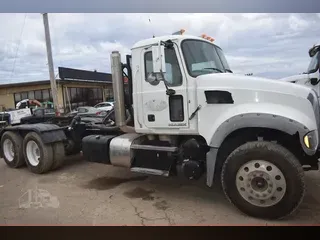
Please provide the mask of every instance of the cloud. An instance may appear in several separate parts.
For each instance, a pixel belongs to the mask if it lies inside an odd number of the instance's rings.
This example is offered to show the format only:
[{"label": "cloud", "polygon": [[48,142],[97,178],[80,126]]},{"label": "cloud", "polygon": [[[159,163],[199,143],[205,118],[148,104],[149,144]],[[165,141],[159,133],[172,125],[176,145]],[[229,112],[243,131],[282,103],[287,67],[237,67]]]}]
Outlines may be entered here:
[{"label": "cloud", "polygon": [[[222,47],[233,70],[238,73],[251,73],[255,75],[273,78],[279,78],[303,72],[307,67],[309,60],[307,52],[312,45],[320,41],[317,34],[320,30],[319,20],[320,14],[282,14],[252,13],[240,14],[236,13],[228,14],[200,13],[187,14],[177,13],[143,13],[73,14],[65,13],[63,14],[49,14],[50,29],[54,63],[56,73],[59,66],[106,72],[110,72],[110,54],[112,50],[119,50],[123,57],[130,52],[131,46],[141,39],[170,34],[182,28],[186,29],[188,34],[197,35],[204,33],[208,34],[216,39],[216,44]],[[36,13],[22,14],[0,14],[0,83],[22,81],[29,81],[49,79],[42,15]]]}]

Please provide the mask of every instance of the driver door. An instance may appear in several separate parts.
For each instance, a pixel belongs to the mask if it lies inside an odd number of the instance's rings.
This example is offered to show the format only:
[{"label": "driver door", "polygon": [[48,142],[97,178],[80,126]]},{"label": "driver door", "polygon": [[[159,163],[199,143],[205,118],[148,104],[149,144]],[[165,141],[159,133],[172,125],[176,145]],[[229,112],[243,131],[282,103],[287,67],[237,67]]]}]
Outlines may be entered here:
[{"label": "driver door", "polygon": [[186,77],[180,67],[182,64],[176,48],[165,49],[165,54],[166,72],[164,75],[168,88],[174,90],[175,94],[169,96],[166,92],[166,87],[163,81],[149,82],[148,79],[148,75],[153,73],[152,47],[143,50],[142,52],[143,66],[144,66],[142,76],[142,89],[143,117],[144,125],[148,128],[161,129],[188,128],[189,126],[187,102],[188,104]]}]

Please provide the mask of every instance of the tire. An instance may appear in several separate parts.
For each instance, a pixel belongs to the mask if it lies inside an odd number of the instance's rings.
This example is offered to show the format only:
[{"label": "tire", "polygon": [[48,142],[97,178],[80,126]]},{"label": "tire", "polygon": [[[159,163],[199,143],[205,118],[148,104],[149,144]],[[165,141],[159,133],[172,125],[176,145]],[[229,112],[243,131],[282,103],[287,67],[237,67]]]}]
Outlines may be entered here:
[{"label": "tire", "polygon": [[[23,138],[17,133],[8,131],[3,134],[1,140],[1,154],[3,157],[7,165],[12,168],[17,168],[21,167],[25,165],[25,162],[23,152]],[[12,144],[13,151],[6,150],[8,146],[4,146],[7,144]]]},{"label": "tire", "polygon": [[64,144],[62,142],[59,142],[52,144],[53,152],[53,164],[51,168],[53,170],[60,168],[63,164],[65,159],[65,153]]},{"label": "tire", "polygon": [[301,165],[295,155],[280,145],[270,142],[260,141],[258,142],[249,142],[240,146],[229,155],[222,168],[221,179],[222,187],[225,194],[229,201],[241,211],[249,216],[266,219],[278,219],[286,217],[292,214],[298,208],[302,201],[305,193],[304,173]]},{"label": "tire", "polygon": [[[42,141],[42,140],[38,134],[34,132],[29,132],[25,137],[23,141],[23,151],[25,158],[25,160],[30,171],[37,174],[41,174],[45,173],[49,171],[53,165],[53,149],[51,145],[45,144]],[[34,151],[31,150],[34,149],[38,149]]]}]

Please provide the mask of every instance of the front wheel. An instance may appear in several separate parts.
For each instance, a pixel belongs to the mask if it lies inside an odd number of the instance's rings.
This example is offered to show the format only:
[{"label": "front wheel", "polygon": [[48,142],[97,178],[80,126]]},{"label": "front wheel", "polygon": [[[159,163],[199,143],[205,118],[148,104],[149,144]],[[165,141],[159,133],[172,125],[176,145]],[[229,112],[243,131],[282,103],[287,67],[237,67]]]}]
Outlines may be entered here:
[{"label": "front wheel", "polygon": [[277,144],[269,142],[260,141],[258,142],[249,142],[239,147],[230,154],[223,166],[221,177],[223,190],[229,200],[241,211],[253,217],[268,219],[277,219],[285,217],[294,212],[299,206],[302,201],[305,192],[304,173],[301,165],[294,155],[285,148]]}]

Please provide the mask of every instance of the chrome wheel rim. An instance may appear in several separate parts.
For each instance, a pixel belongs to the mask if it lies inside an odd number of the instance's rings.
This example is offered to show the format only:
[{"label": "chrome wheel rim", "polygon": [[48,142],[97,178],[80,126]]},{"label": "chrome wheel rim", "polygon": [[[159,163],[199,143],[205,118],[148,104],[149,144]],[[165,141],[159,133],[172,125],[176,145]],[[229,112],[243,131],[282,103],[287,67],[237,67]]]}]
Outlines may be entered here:
[{"label": "chrome wheel rim", "polygon": [[28,160],[29,163],[33,166],[37,166],[39,164],[40,156],[40,150],[37,143],[35,141],[31,140],[32,141],[28,141],[26,147],[26,153]]},{"label": "chrome wheel rim", "polygon": [[248,162],[241,166],[237,173],[236,178],[236,186],[240,194],[246,201],[255,206],[262,207],[268,207],[276,205],[284,197],[286,190],[286,182],[285,178],[283,174],[279,168],[273,164],[269,162],[261,160],[254,160]]},{"label": "chrome wheel rim", "polygon": [[12,162],[14,159],[14,147],[13,142],[9,139],[5,139],[3,143],[3,152],[6,159],[10,162]]}]

